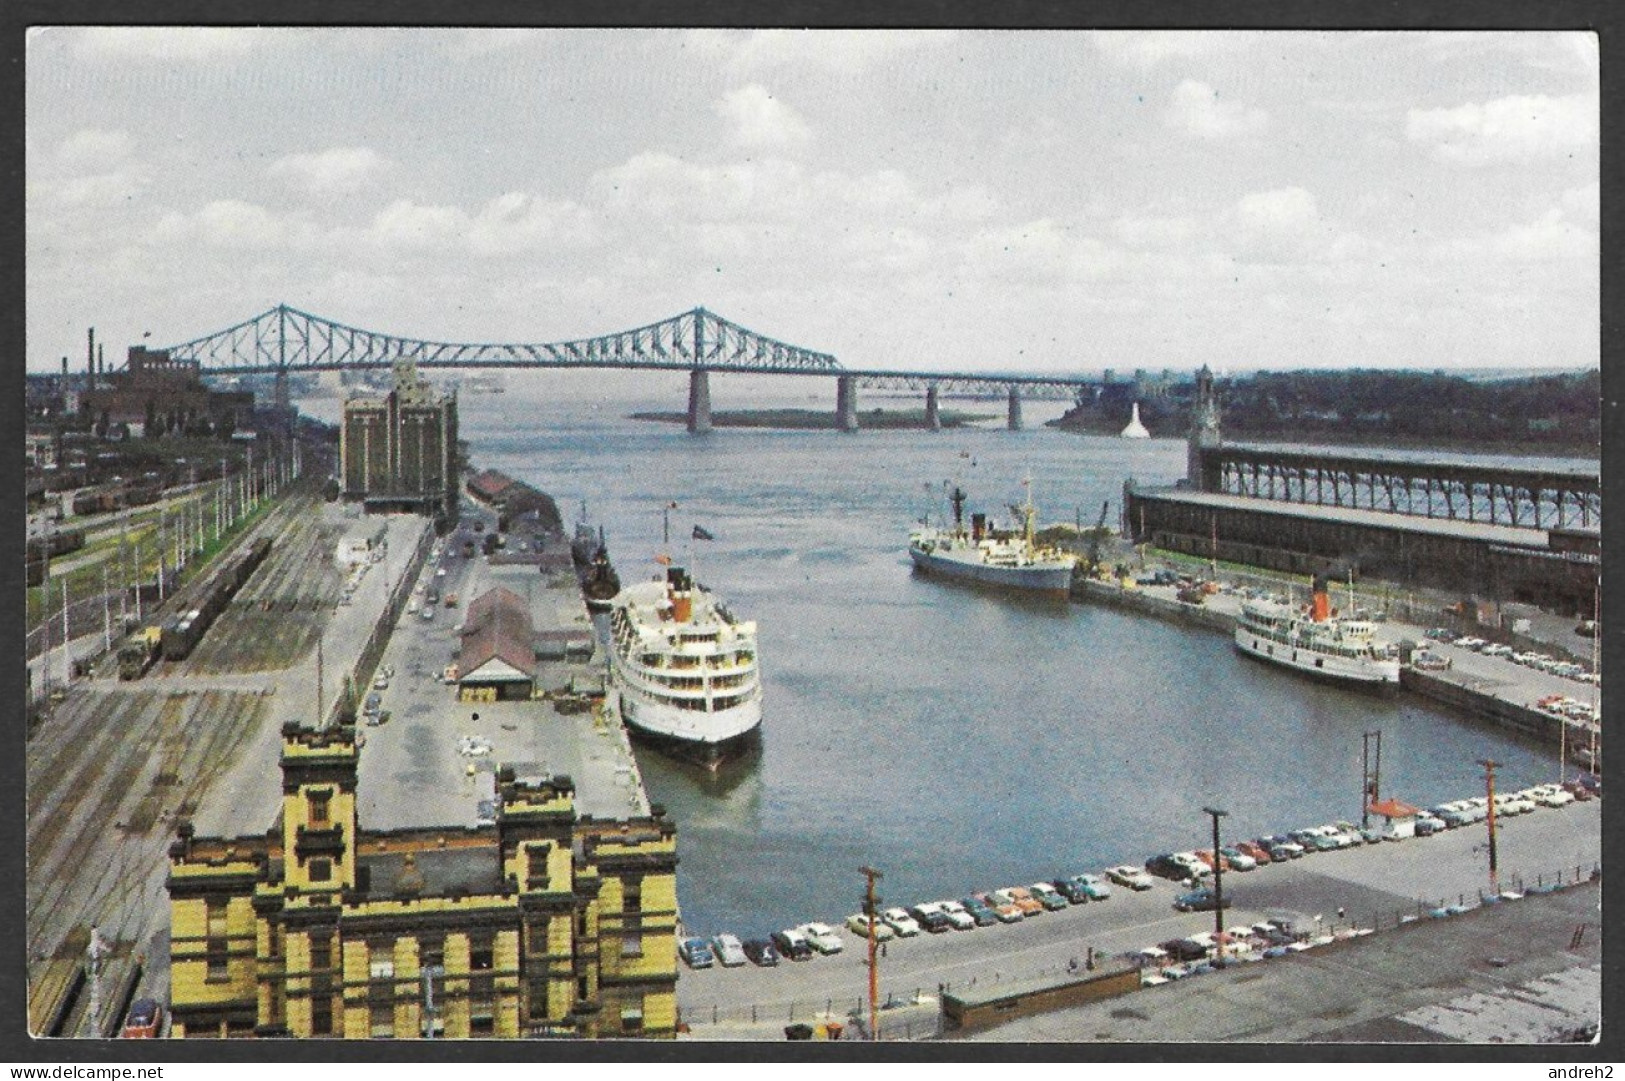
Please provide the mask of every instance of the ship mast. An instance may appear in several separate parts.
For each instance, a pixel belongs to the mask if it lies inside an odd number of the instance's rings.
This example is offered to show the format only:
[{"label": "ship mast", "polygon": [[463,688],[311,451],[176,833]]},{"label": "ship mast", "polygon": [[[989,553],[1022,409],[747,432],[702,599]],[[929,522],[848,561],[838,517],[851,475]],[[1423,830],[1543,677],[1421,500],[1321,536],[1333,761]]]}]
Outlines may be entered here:
[{"label": "ship mast", "polygon": [[1030,552],[1033,546],[1034,536],[1034,527],[1035,508],[1033,504],[1031,495],[1032,479],[1030,474],[1023,480],[1023,485],[1026,495],[1026,500],[1023,507],[1025,540],[1027,548]]}]

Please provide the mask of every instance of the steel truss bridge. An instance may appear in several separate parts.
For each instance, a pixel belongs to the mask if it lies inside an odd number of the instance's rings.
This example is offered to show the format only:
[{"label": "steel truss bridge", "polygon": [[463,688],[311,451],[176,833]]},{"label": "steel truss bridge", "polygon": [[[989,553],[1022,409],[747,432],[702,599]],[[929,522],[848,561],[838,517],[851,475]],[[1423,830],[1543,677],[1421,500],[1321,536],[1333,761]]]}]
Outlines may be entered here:
[{"label": "steel truss bridge", "polygon": [[778,341],[700,307],[649,325],[600,336],[552,343],[453,343],[410,338],[345,325],[283,304],[231,327],[166,348],[171,360],[196,362],[206,374],[272,374],[386,368],[399,359],[412,359],[419,367],[512,370],[547,368],[607,368],[849,377],[851,385],[873,389],[980,396],[1011,395],[1032,399],[1076,399],[1099,383],[1085,378],[900,371],[862,371],[845,369],[833,355]]},{"label": "steel truss bridge", "polygon": [[1601,485],[1599,472],[1533,469],[1514,465],[1384,458],[1322,450],[1291,450],[1234,444],[1202,449],[1203,490],[1275,500],[1534,529],[1599,529],[1601,520]]}]

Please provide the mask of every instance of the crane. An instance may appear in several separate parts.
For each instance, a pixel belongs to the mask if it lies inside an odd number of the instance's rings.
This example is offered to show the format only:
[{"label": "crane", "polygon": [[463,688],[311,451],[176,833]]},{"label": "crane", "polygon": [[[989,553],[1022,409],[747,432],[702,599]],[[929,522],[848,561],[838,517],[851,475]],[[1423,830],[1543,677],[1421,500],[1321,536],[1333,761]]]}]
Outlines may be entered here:
[{"label": "crane", "polygon": [[1103,502],[1102,508],[1098,521],[1089,536],[1087,552],[1087,563],[1086,570],[1089,575],[1093,575],[1098,571],[1100,563],[1100,551],[1105,529],[1105,524],[1109,509],[1109,500]]}]

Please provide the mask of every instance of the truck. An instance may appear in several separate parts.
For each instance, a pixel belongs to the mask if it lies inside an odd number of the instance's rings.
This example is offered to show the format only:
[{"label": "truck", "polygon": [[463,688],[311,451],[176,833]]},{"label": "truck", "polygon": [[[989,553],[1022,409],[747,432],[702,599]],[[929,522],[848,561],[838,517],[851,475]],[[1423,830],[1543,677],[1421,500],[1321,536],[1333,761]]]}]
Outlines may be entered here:
[{"label": "truck", "polygon": [[161,629],[157,626],[148,626],[133,633],[121,644],[118,653],[119,680],[130,681],[139,679],[148,671],[158,658],[161,644]]}]

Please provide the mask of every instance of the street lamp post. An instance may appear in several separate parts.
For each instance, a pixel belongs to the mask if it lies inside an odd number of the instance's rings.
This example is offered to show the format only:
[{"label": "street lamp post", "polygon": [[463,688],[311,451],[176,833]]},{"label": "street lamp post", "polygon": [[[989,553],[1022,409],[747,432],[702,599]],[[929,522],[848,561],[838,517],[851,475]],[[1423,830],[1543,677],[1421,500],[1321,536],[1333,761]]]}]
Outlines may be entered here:
[{"label": "street lamp post", "polygon": [[[1213,841],[1214,897],[1215,931],[1216,937],[1223,933],[1223,915],[1222,872],[1223,858],[1220,852],[1220,818],[1227,816],[1228,811],[1211,807],[1204,807],[1203,811],[1212,818]],[[1222,942],[1219,947],[1221,958],[1223,955]]]},{"label": "street lamp post", "polygon": [[867,959],[869,974],[868,986],[869,994],[869,1039],[873,1041],[879,1040],[878,1021],[878,972],[876,926],[879,905],[881,900],[875,893],[875,882],[883,876],[881,872],[868,866],[863,866],[858,871],[866,877],[866,889],[863,901],[863,910],[867,917]]}]

